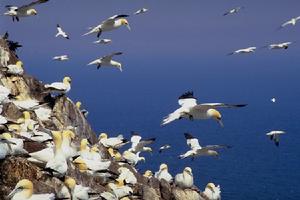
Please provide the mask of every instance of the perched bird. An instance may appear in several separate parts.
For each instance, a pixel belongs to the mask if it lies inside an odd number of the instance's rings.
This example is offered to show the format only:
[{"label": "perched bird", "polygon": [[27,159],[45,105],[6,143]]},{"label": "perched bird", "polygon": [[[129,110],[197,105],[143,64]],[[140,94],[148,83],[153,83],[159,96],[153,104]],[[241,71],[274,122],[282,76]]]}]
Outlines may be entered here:
[{"label": "perched bird", "polygon": [[61,134],[62,134],[62,144],[61,148],[64,155],[67,160],[71,158],[72,158],[78,154],[77,152],[77,148],[72,144],[72,140],[76,139],[75,138],[75,133],[73,131],[69,130],[63,130]]},{"label": "perched bird", "polygon": [[240,10],[244,8],[243,6],[239,6],[241,7],[237,7],[230,10],[223,14],[223,16],[226,16],[232,14],[237,14]]},{"label": "perched bird", "polygon": [[268,45],[268,48],[271,49],[288,49],[289,45],[293,43],[291,42],[283,42],[285,43],[272,44]]},{"label": "perched bird", "polygon": [[99,143],[100,143],[106,147],[109,148],[109,147],[114,149],[118,149],[122,147],[123,146],[129,142],[125,139],[124,139],[122,135],[120,135],[117,137],[112,137],[108,138],[108,135],[105,133],[101,133],[99,136]]},{"label": "perched bird", "polygon": [[208,183],[206,186],[206,187],[203,193],[209,200],[221,200],[221,190],[219,185],[217,186],[216,186],[212,183]]},{"label": "perched bird", "polygon": [[92,42],[95,44],[107,44],[112,43],[112,40],[110,39],[99,39],[99,40]]},{"label": "perched bird", "polygon": [[159,153],[163,153],[161,152],[164,151],[172,147],[168,144],[165,145],[161,146],[159,149]]},{"label": "perched bird", "polygon": [[146,151],[148,152],[152,152],[152,148],[148,147],[145,146],[151,144],[155,141],[155,138],[145,139],[147,140],[140,140],[143,138],[136,132],[132,132],[132,136],[131,139],[132,145],[130,149],[127,150],[130,151],[134,153]]},{"label": "perched bird", "polygon": [[280,28],[283,28],[287,26],[288,25],[290,25],[295,26],[297,22],[300,18],[300,16],[296,17],[295,17],[289,20],[281,25]]},{"label": "perched bird", "polygon": [[68,55],[61,55],[59,56],[55,56],[54,55],[53,60],[61,61],[65,61],[70,59],[69,58]]},{"label": "perched bird", "polygon": [[7,73],[14,75],[22,75],[24,72],[23,65],[22,61],[17,61],[16,64],[13,64],[7,65]]},{"label": "perched bird", "polygon": [[67,179],[66,177],[64,183],[70,191],[72,198],[70,199],[75,200],[90,200],[90,194],[92,194],[91,189],[92,188],[81,186],[83,185],[77,185],[75,180],[73,178],[69,177]]},{"label": "perched bird", "polygon": [[163,163],[164,164],[161,164],[158,172],[155,172],[155,178],[159,179],[159,180],[163,179],[167,181],[169,183],[171,183],[173,181],[173,177],[172,176],[168,171],[168,167],[167,165]]},{"label": "perched bird", "polygon": [[109,66],[118,68],[122,73],[122,64],[116,61],[112,60],[113,56],[117,55],[121,55],[123,53],[121,52],[115,52],[113,53],[112,53],[103,57],[97,59],[89,63],[88,65],[97,65],[97,69],[98,69],[103,66]]},{"label": "perched bird", "polygon": [[5,7],[9,10],[3,14],[9,16],[11,16],[14,22],[15,18],[18,22],[20,17],[25,17],[30,16],[37,15],[37,12],[35,8],[34,10],[34,6],[40,4],[47,2],[49,0],[38,0],[26,5],[24,5],[20,7],[15,6],[11,5],[8,5]]},{"label": "perched bird", "polygon": [[119,180],[117,184],[113,183],[109,183],[108,186],[114,193],[118,198],[118,199],[122,199],[122,198],[130,195],[133,194],[133,189],[130,187],[126,185],[124,185],[124,180]]},{"label": "perched bird", "polygon": [[275,103],[276,102],[276,98],[274,96],[271,100],[271,102]]},{"label": "perched bird", "polygon": [[0,134],[0,160],[4,159],[4,158],[10,154],[11,150],[12,149],[10,145],[15,144],[14,142],[10,141],[11,137],[11,135],[9,134]]},{"label": "perched bird", "polygon": [[213,119],[217,121],[221,126],[223,126],[222,119],[220,112],[215,109],[220,108],[232,108],[243,107],[247,105],[245,104],[237,104],[215,103],[209,103],[197,104],[197,99],[193,96],[193,92],[187,92],[185,93],[179,97],[178,102],[181,107],[176,110],[163,119],[162,123],[161,124],[162,126],[172,122],[172,121],[180,119],[185,118],[192,120],[197,119],[201,120],[206,119]]},{"label": "perched bird", "polygon": [[136,15],[142,14],[147,12],[149,10],[147,8],[143,8],[138,10],[133,14]]},{"label": "perched bird", "polygon": [[183,189],[191,188],[194,184],[193,179],[192,169],[190,167],[186,167],[183,171],[183,173],[177,174],[175,177],[175,182],[176,186],[177,186]]},{"label": "perched bird", "polygon": [[279,146],[279,136],[283,134],[287,134],[286,133],[285,131],[281,131],[275,130],[276,131],[271,131],[266,134],[266,135],[270,137],[271,140],[273,140],[276,146]]},{"label": "perched bird", "polygon": [[149,179],[153,177],[153,172],[150,170],[146,170],[143,175],[144,177],[149,178]]},{"label": "perched bird", "polygon": [[48,107],[39,107],[36,109],[34,109],[34,112],[39,120],[44,121],[50,120],[50,119],[52,115],[52,109],[51,109]]},{"label": "perched bird", "polygon": [[239,49],[237,50],[228,54],[229,55],[239,54],[243,54],[254,53],[256,49],[256,47],[247,47],[249,48]]},{"label": "perched bird", "polygon": [[33,134],[30,139],[34,141],[36,141],[42,143],[49,141],[52,141],[52,137],[50,136],[49,132],[46,132],[39,130],[40,125],[39,127],[39,125],[35,125],[33,130],[32,131]]},{"label": "perched bird", "polygon": [[33,110],[37,108],[40,104],[38,100],[30,98],[30,97],[25,99],[19,96],[16,96],[12,101],[14,105],[18,107],[19,109],[24,110]]},{"label": "perched bird", "polygon": [[83,36],[91,34],[96,33],[98,38],[99,38],[102,32],[110,31],[118,28],[124,25],[130,30],[130,27],[128,21],[124,18],[129,17],[129,15],[115,15],[105,20],[100,24],[96,26],[90,28],[91,30],[83,35]]},{"label": "perched bird", "polygon": [[57,35],[56,33],[55,37],[62,36],[63,38],[70,39],[67,33],[63,31],[60,25],[58,23],[57,26]]},{"label": "perched bird", "polygon": [[140,152],[135,153],[128,151],[124,151],[122,155],[122,158],[124,158],[128,164],[135,166],[139,163],[137,162],[144,161],[145,163],[145,157],[140,157],[139,154],[140,156]]},{"label": "perched bird", "polygon": [[48,194],[33,194],[33,184],[30,180],[26,179],[23,179],[18,182],[13,190],[7,197],[8,199],[15,200],[54,200],[55,198],[55,194],[52,193]]},{"label": "perched bird", "polygon": [[133,184],[133,185],[137,183],[137,179],[136,177],[128,168],[124,167],[120,167],[119,169],[118,167],[118,171],[120,174],[117,179],[118,180],[124,180],[126,184]]},{"label": "perched bird", "polygon": [[64,77],[63,80],[63,82],[55,82],[50,84],[46,84],[45,87],[45,88],[50,90],[51,91],[56,92],[60,92],[64,94],[70,91],[71,87],[71,78],[69,77]]},{"label": "perched bird", "polygon": [[87,117],[89,113],[86,109],[81,109],[81,106],[83,104],[79,101],[78,100],[75,104],[76,106],[84,116],[85,117]]},{"label": "perched bird", "polygon": [[82,158],[81,156],[77,158],[72,162],[78,167],[78,169],[82,172],[86,172],[91,175],[96,175],[102,176],[102,174],[109,173],[115,175],[115,173],[114,173],[108,169],[110,167],[111,163],[111,161],[109,160],[99,160],[95,162],[96,161],[88,159]]},{"label": "perched bird", "polygon": [[186,139],[187,145],[192,149],[179,156],[180,159],[185,159],[183,158],[191,157],[193,158],[197,156],[218,156],[218,152],[214,150],[224,148],[230,148],[230,146],[224,145],[208,145],[204,147],[201,147],[197,138],[193,137],[191,134],[187,133],[184,134],[184,135]]}]

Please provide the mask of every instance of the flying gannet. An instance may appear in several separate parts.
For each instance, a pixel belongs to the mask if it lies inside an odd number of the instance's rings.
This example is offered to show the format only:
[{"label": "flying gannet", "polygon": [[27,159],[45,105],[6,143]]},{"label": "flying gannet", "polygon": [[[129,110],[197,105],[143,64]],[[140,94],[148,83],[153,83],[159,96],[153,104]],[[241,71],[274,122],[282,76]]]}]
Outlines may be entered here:
[{"label": "flying gannet", "polygon": [[229,55],[239,54],[243,54],[254,53],[256,49],[256,47],[247,47],[249,48],[239,49],[237,50],[228,54]]},{"label": "flying gannet", "polygon": [[97,59],[89,63],[88,65],[97,65],[97,69],[98,69],[103,66],[110,66],[118,68],[122,73],[122,67],[121,63],[120,63],[116,61],[112,60],[113,56],[117,55],[121,55],[123,53],[121,52],[115,52],[113,53],[112,53],[103,57]]},{"label": "flying gannet", "polygon": [[182,173],[176,175],[175,178],[175,184],[179,187],[183,189],[191,188],[194,184],[192,170],[190,167],[186,167],[183,171]]},{"label": "flying gannet", "polygon": [[300,18],[300,16],[296,17],[295,17],[289,20],[281,25],[280,28],[283,28],[287,26],[288,25],[290,25],[295,26],[297,22]]},{"label": "flying gannet", "polygon": [[51,91],[56,92],[60,92],[64,94],[70,91],[71,87],[71,78],[69,77],[64,77],[63,80],[63,82],[55,82],[50,84],[46,84],[45,87],[45,88],[50,90]]},{"label": "flying gannet", "polygon": [[267,46],[269,49],[288,49],[289,45],[293,43],[291,42],[285,42],[283,43],[271,44]]},{"label": "flying gannet", "polygon": [[110,31],[118,28],[124,25],[130,30],[130,27],[128,21],[124,18],[129,17],[129,15],[115,15],[105,20],[100,24],[96,26],[90,28],[91,30],[83,35],[83,36],[91,34],[96,33],[98,38],[99,38],[102,32]]},{"label": "flying gannet", "polygon": [[239,6],[241,7],[237,7],[230,10],[223,14],[223,16],[225,16],[231,14],[237,14],[240,10],[244,8],[243,6]]},{"label": "flying gannet", "polygon": [[275,130],[276,131],[271,131],[266,134],[266,135],[270,137],[271,140],[273,140],[276,146],[279,146],[279,136],[283,134],[287,134],[286,133],[285,131]]},{"label": "flying gannet", "polygon": [[164,145],[159,148],[159,153],[161,153],[166,150],[172,147],[168,144]]},{"label": "flying gannet", "polygon": [[135,153],[128,151],[124,151],[122,155],[122,156],[126,161],[128,163],[131,165],[135,166],[139,163],[137,162],[144,161],[145,163],[145,157],[140,157],[139,154],[140,156],[140,152]]},{"label": "flying gannet", "polygon": [[142,14],[147,12],[149,10],[147,8],[143,8],[138,10],[133,14],[136,15]]},{"label": "flying gannet", "polygon": [[33,194],[33,188],[34,190],[33,183],[29,180],[27,179],[23,179],[18,182],[13,190],[7,197],[12,200],[54,200],[55,198],[55,194],[52,193],[48,194]]},{"label": "flying gannet", "polygon": [[92,42],[95,44],[107,44],[112,43],[112,40],[110,39],[99,39],[99,40]]},{"label": "flying gannet", "polygon": [[172,176],[168,171],[168,166],[164,163],[160,165],[159,170],[158,172],[155,172],[155,176],[154,174],[155,178],[157,178],[159,180],[163,179],[167,181],[169,183],[171,183],[173,181],[173,177]]},{"label": "flying gannet", "polygon": [[271,102],[275,103],[276,102],[276,98],[274,96],[272,99],[271,97]]},{"label": "flying gannet", "polygon": [[61,55],[59,56],[55,56],[54,55],[53,60],[61,61],[65,61],[70,59],[69,58],[68,55]]},{"label": "flying gannet", "polygon": [[144,140],[142,140],[142,138],[138,133],[133,131],[131,134],[132,134],[131,141],[132,145],[130,149],[127,150],[130,151],[134,153],[146,151],[147,152],[152,152],[152,148],[148,147],[145,146],[151,144],[155,141],[155,138],[151,138]]},{"label": "flying gannet", "polygon": [[18,22],[20,17],[25,17],[30,16],[37,15],[37,12],[35,8],[34,10],[34,6],[40,4],[47,2],[49,0],[38,0],[29,4],[19,7],[11,5],[8,5],[5,7],[9,10],[3,14],[9,16],[11,16],[14,22],[15,18]]},{"label": "flying gannet", "polygon": [[70,39],[68,34],[65,32],[63,30],[59,24],[57,24],[57,35],[56,33],[55,37],[62,36],[63,38]]},{"label": "flying gannet", "polygon": [[209,103],[197,104],[197,99],[193,96],[193,92],[187,92],[185,93],[179,97],[178,102],[181,107],[176,110],[163,119],[162,123],[161,124],[162,126],[172,122],[172,121],[180,119],[185,118],[192,120],[197,119],[201,120],[206,119],[213,119],[217,121],[222,127],[223,125],[221,118],[222,119],[220,112],[215,109],[220,108],[232,108],[243,107],[247,105],[245,104],[237,104],[215,103]]},{"label": "flying gannet", "polygon": [[230,148],[230,146],[224,145],[209,145],[202,147],[200,145],[198,139],[194,137],[190,134],[189,133],[185,133],[184,135],[186,139],[187,145],[192,149],[179,156],[180,159],[183,159],[188,157],[192,157],[192,159],[197,156],[218,156],[218,151],[217,153],[216,149],[226,148]]},{"label": "flying gannet", "polygon": [[208,183],[206,186],[206,187],[203,193],[209,200],[221,200],[221,190],[219,185],[217,186],[216,186],[212,183]]}]

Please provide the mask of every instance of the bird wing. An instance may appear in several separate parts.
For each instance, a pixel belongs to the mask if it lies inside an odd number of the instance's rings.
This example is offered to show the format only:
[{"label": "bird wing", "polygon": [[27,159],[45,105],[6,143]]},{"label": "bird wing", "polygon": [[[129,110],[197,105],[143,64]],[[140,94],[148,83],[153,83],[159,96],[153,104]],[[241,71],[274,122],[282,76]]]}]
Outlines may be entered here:
[{"label": "bird wing", "polygon": [[161,126],[163,126],[169,123],[171,123],[171,122],[181,118],[185,113],[183,112],[188,112],[188,110],[186,108],[182,107],[180,108],[179,108],[172,113],[171,112],[168,116],[164,117],[163,121],[161,122]]},{"label": "bird wing", "polygon": [[18,7],[16,6],[10,5],[6,5],[5,8],[6,8],[10,11],[13,11],[14,9],[14,11],[18,9]]},{"label": "bird wing", "polygon": [[224,148],[231,148],[231,146],[227,145],[208,145],[204,147],[203,148],[203,149],[210,150],[212,150]]},{"label": "bird wing", "polygon": [[107,19],[101,22],[102,25],[113,25],[117,19],[122,18],[129,17],[129,15],[115,15],[111,17],[110,17]]},{"label": "bird wing", "polygon": [[296,17],[295,19],[297,20],[295,21],[300,20],[300,16]]},{"label": "bird wing", "polygon": [[57,24],[57,30],[59,33],[63,33],[64,32],[60,26],[61,25]]},{"label": "bird wing", "polygon": [[291,23],[291,21],[290,20],[286,22],[281,25],[281,27],[284,27]]},{"label": "bird wing", "polygon": [[193,96],[193,92],[191,91],[189,91],[181,95],[178,99],[178,104],[183,107],[192,107],[197,105],[197,99]]},{"label": "bird wing", "polygon": [[201,147],[197,138],[196,138],[189,133],[184,133],[184,135],[186,139],[187,145],[193,150],[201,149]]},{"label": "bird wing", "polygon": [[40,3],[45,3],[50,0],[38,0],[36,1],[35,1],[29,4],[21,6],[22,7],[18,8],[19,12],[21,10],[25,11],[23,10],[28,10],[29,9],[35,5],[42,4]]},{"label": "bird wing", "polygon": [[111,60],[113,56],[117,55],[121,55],[124,53],[120,52],[114,52],[110,54],[102,57],[101,60],[110,61]]},{"label": "bird wing", "polygon": [[248,105],[246,104],[234,104],[218,103],[202,103],[204,104],[200,104],[194,107],[208,106],[214,108],[231,108],[244,107]]}]

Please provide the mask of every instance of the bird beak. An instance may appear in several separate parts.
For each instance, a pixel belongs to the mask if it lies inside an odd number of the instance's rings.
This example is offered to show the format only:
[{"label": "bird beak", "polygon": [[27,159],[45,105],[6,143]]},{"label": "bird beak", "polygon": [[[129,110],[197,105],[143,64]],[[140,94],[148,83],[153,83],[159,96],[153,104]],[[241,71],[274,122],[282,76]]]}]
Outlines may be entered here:
[{"label": "bird beak", "polygon": [[127,27],[130,32],[131,30],[131,28],[129,24],[127,24],[126,27]]},{"label": "bird beak", "polygon": [[15,188],[7,197],[7,199],[11,199],[17,191],[17,188]]},{"label": "bird beak", "polygon": [[217,121],[221,127],[224,127],[224,125],[221,119],[217,119]]}]

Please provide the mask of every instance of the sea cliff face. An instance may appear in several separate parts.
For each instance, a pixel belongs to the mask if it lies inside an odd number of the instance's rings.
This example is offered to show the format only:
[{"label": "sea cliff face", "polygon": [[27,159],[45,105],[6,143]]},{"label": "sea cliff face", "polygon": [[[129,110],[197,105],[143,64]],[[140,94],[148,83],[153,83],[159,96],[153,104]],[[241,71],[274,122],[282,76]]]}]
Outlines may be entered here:
[{"label": "sea cliff face", "polygon": [[[35,99],[42,105],[45,104],[52,110],[51,120],[47,120],[40,123],[44,128],[52,130],[62,130],[68,127],[74,127],[75,136],[74,143],[79,145],[81,138],[87,138],[91,144],[97,144],[97,138],[95,133],[84,116],[72,101],[65,95],[53,97],[45,90],[44,84],[35,78],[25,73],[22,75],[13,75],[7,74],[5,70],[0,70],[0,83],[11,90],[11,98],[18,98],[18,100]],[[31,180],[34,185],[34,193],[57,193],[64,183],[59,179],[51,176],[42,171],[42,167],[36,164],[29,162],[26,155],[20,156],[9,156],[0,161],[0,199],[5,199],[7,195],[11,192],[18,181],[26,178]],[[180,200],[195,200],[208,199],[196,188],[183,190],[172,184],[171,185],[165,181],[160,181],[155,178],[146,178],[135,170],[134,167],[124,163],[122,166],[127,168],[134,173],[137,179],[137,184],[133,185],[133,194],[127,197],[131,199],[159,200],[162,199],[169,200],[173,199]],[[79,172],[77,169],[69,164],[67,173],[66,175],[74,178],[78,184],[90,187],[97,193],[101,193],[109,190],[106,184],[107,182],[100,177],[98,177]],[[14,51],[9,48],[8,42],[4,39],[0,39],[0,68],[3,69],[10,64],[15,64],[19,59]],[[24,110],[19,108],[13,102],[8,102],[3,105],[2,115],[12,122],[16,122],[21,117]],[[24,145],[27,152],[31,153],[45,148],[44,144],[25,139]],[[106,148],[99,144],[100,153],[103,158],[111,159]],[[109,170],[118,174],[119,163],[113,160]],[[1,126],[1,132],[7,131],[7,126]],[[38,120],[34,112],[31,111],[33,120]]]}]

